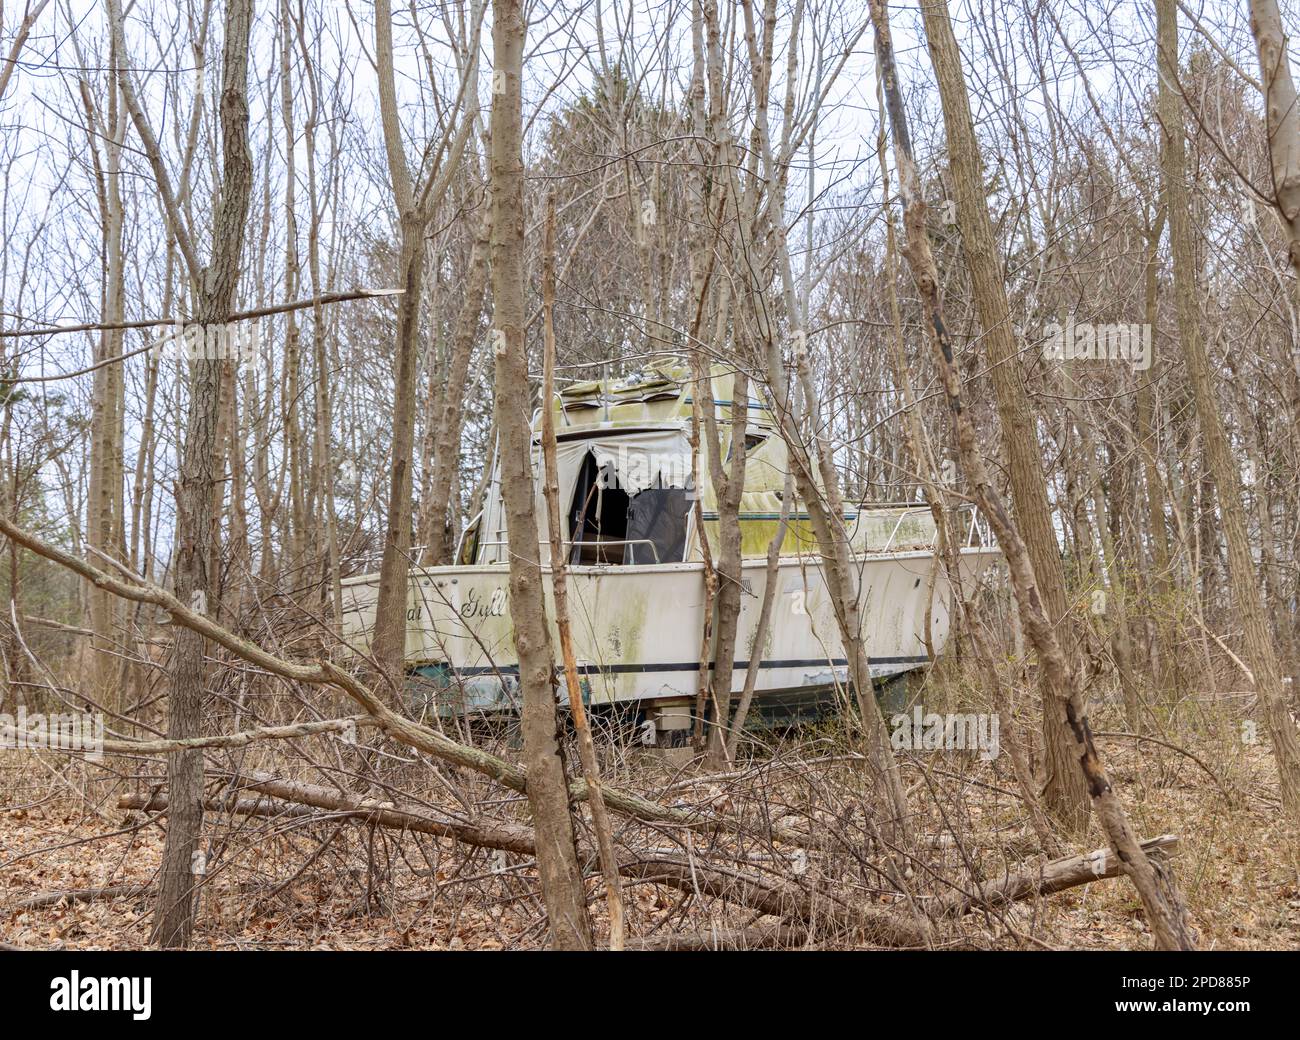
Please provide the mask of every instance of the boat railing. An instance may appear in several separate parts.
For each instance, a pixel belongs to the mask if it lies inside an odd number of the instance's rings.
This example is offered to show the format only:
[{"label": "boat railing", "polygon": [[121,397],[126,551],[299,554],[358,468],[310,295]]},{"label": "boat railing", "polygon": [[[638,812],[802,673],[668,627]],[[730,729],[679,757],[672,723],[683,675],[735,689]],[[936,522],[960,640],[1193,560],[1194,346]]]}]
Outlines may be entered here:
[{"label": "boat railing", "polygon": [[[376,550],[356,557],[350,560],[348,566],[353,569],[351,575],[345,574],[345,578],[353,575],[366,574],[372,569],[378,567],[382,561],[382,550]],[[427,547],[422,544],[412,545],[405,555],[412,561],[418,560]],[[412,562],[412,567],[416,566]]]},{"label": "boat railing", "polygon": [[901,511],[890,535],[885,544],[880,551],[885,552],[890,551],[895,538],[905,519],[912,515],[931,512],[928,505],[923,507],[914,509],[908,509]]},{"label": "boat railing", "polygon": [[[636,539],[602,540],[563,540],[561,544],[568,548],[579,546],[596,546],[601,548],[610,547],[637,545],[644,545],[649,546],[656,564],[661,562],[655,545],[651,539]],[[507,540],[493,540],[479,543],[481,547],[504,546],[508,545]],[[550,546],[550,540],[539,540],[539,546]]]},{"label": "boat railing", "polygon": [[[957,511],[969,510],[970,518],[966,528],[965,546],[989,545],[989,534],[979,522],[979,512],[972,503],[964,503],[956,507]],[[635,545],[645,545],[649,547],[656,565],[661,562],[655,544],[649,539],[626,539],[622,540],[564,540],[562,544],[569,549],[575,546],[589,546],[612,547]],[[930,514],[930,509],[925,504],[901,511],[883,547],[874,551],[889,552],[906,518],[916,514]],[[452,560],[460,561],[465,538],[473,530],[474,524],[481,518],[481,512],[465,528],[458,539]],[[478,542],[478,547],[503,546],[509,544],[504,539]],[[411,555],[417,558],[423,546],[412,547]],[[539,545],[549,545],[549,540],[539,540]]]},{"label": "boat railing", "polygon": [[[966,531],[965,546],[980,545],[986,544],[983,533],[979,526],[979,513],[972,503],[965,503],[957,507],[959,511],[967,508],[970,513],[970,519]],[[917,514],[929,514],[931,510],[928,504],[914,508],[906,509],[900,512],[889,537],[879,552],[888,552],[892,548],[895,539],[904,522],[909,516]],[[976,535],[980,535],[980,541],[976,542]]]},{"label": "boat railing", "polygon": [[975,504],[967,502],[958,506],[958,511],[969,510],[970,516],[965,542],[965,547],[986,547],[993,544],[992,533],[986,521],[982,523],[980,511]]}]

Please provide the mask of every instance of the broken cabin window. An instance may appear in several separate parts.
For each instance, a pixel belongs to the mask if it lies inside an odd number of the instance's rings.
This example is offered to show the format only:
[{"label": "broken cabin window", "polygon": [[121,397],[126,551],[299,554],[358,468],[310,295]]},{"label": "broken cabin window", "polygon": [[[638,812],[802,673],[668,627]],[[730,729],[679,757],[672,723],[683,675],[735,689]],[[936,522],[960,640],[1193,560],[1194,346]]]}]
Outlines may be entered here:
[{"label": "broken cabin window", "polygon": [[570,563],[579,565],[668,563],[684,561],[690,503],[685,488],[665,486],[662,472],[656,473],[651,485],[629,494],[614,462],[608,459],[600,466],[594,453],[587,453],[576,478],[568,518],[571,541]]},{"label": "broken cabin window", "polygon": [[685,489],[657,486],[643,490],[630,498],[627,522],[627,537],[629,541],[625,563],[671,563],[682,562],[684,558],[690,502]]},{"label": "broken cabin window", "polygon": [[570,514],[570,536],[573,542],[570,558],[572,564],[599,564],[622,563],[626,546],[628,496],[611,477],[612,464],[598,468],[594,454],[587,453],[578,474]]}]

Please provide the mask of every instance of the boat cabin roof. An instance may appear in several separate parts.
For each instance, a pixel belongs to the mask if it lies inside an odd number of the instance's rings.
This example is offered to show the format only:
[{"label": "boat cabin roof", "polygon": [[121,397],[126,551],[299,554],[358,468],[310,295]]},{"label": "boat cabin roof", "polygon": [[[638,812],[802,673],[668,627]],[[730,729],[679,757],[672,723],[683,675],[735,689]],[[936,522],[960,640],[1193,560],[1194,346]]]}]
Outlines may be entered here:
[{"label": "boat cabin roof", "polygon": [[[624,376],[576,382],[561,389],[550,402],[558,439],[612,429],[681,424],[685,428],[690,424],[694,402],[694,380],[689,367],[677,361],[661,360]],[[710,372],[714,405],[719,422],[730,425],[733,406],[734,373],[723,365],[712,365]],[[752,430],[776,431],[774,418],[764,402],[750,391],[746,425]],[[541,415],[540,409],[533,423],[534,434],[540,433]]]}]

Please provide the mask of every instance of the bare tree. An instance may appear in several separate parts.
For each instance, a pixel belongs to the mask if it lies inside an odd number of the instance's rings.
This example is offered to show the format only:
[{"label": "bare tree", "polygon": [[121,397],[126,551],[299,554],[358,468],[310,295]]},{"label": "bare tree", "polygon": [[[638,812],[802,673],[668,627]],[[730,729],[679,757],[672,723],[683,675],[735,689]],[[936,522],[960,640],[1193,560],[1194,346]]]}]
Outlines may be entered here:
[{"label": "bare tree", "polygon": [[[983,169],[957,44],[949,21],[946,0],[922,4],[927,41],[939,88],[948,148],[948,172],[952,182],[964,256],[983,333],[982,339],[994,386],[1016,517],[1039,579],[1046,611],[1070,650],[1064,575],[1047,495],[1033,412],[1018,372],[1018,348],[1003,280],[1002,270],[985,199]],[[1083,779],[1072,763],[1073,749],[1062,702],[1043,686],[1043,737],[1046,779],[1043,796],[1049,810],[1071,830],[1081,826],[1088,807]]]},{"label": "bare tree", "polygon": [[433,156],[421,156],[420,173],[413,178],[404,146],[394,69],[391,0],[375,0],[375,44],[380,106],[391,189],[398,213],[399,242],[398,277],[403,292],[399,300],[395,336],[393,380],[394,392],[390,481],[372,653],[391,682],[401,681],[406,649],[406,615],[411,564],[412,496],[421,303],[424,296],[426,229],[459,166],[462,153],[476,120],[471,113],[461,114],[466,99],[477,91],[478,42],[484,4],[477,4],[472,19],[468,63],[462,75],[459,92]]},{"label": "bare tree", "polygon": [[491,252],[493,313],[492,322],[496,369],[496,425],[499,433],[501,481],[509,554],[509,598],[522,699],[524,755],[528,773],[528,795],[538,839],[537,858],[552,944],[559,949],[590,949],[592,939],[569,805],[564,762],[559,748],[555,694],[555,658],[546,621],[535,500],[534,448],[531,431],[532,395],[529,388],[525,342],[522,74],[526,30],[521,0],[493,0],[494,79],[490,129],[490,178],[492,197]]},{"label": "bare tree", "polygon": [[[169,222],[186,259],[196,298],[195,320],[205,339],[223,332],[235,308],[252,180],[252,166],[248,138],[247,70],[252,14],[251,0],[230,0],[225,7],[220,94],[222,151],[221,184],[214,205],[212,243],[206,264],[200,265],[191,234],[182,217],[155,138],[127,76],[120,79],[123,96],[152,168]],[[176,596],[202,613],[215,609],[214,567],[219,547],[218,510],[221,497],[217,466],[218,432],[226,361],[219,351],[205,349],[190,368],[188,413],[177,501],[175,575]],[[203,813],[203,764],[201,754],[184,750],[169,755],[168,792],[173,811],[165,845],[152,934],[154,941],[167,948],[188,945],[194,927],[194,892],[203,872],[204,855],[200,848]],[[205,702],[205,638],[190,630],[178,632],[172,651],[168,735],[178,741],[201,733]],[[109,0],[115,53],[127,65],[123,14],[118,0]]]},{"label": "bare tree", "polygon": [[1167,869],[1146,855],[1130,826],[1094,746],[1077,672],[1060,646],[1050,616],[1046,613],[1028,549],[991,480],[977,443],[974,427],[962,396],[961,379],[956,366],[951,335],[945,323],[937,273],[925,225],[926,209],[897,77],[885,0],[871,0],[871,12],[902,196],[905,243],[903,250],[929,319],[928,330],[952,418],[958,451],[976,502],[988,518],[1008,562],[1013,589],[1024,629],[1040,655],[1052,695],[1060,701],[1075,742],[1075,753],[1096,810],[1112,848],[1140,894],[1158,944],[1163,949],[1192,949],[1193,940],[1178,887]]}]

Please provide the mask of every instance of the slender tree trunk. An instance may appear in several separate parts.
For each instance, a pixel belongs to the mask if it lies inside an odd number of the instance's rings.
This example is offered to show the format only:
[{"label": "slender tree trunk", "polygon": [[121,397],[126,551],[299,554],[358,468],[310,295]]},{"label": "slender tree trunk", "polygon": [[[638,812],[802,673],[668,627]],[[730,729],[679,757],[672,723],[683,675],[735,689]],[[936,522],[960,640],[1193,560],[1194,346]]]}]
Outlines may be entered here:
[{"label": "slender tree trunk", "polygon": [[762,661],[765,655],[764,646],[770,626],[778,586],[781,549],[788,527],[795,495],[792,475],[787,471],[782,496],[782,504],[777,530],[769,545],[765,567],[764,590],[743,686],[727,737],[726,760],[734,762],[752,702]]},{"label": "slender tree trunk", "polygon": [[[946,0],[935,0],[922,5],[927,42],[940,92],[948,149],[949,165],[963,250],[993,381],[1015,513],[1041,586],[1048,617],[1059,629],[1067,613],[1063,571],[1051,516],[1032,406],[1020,378],[1016,338],[1007,299],[1002,265],[987,208],[982,164],[957,43],[953,35]],[[1061,702],[1043,684],[1043,731],[1046,774],[1043,796],[1048,810],[1069,830],[1083,826],[1088,804],[1087,791],[1072,758],[1072,742]]]},{"label": "slender tree trunk", "polygon": [[425,257],[424,237],[426,221],[414,198],[415,188],[406,162],[395,82],[391,0],[375,0],[376,58],[381,116],[391,186],[398,214],[399,244],[397,270],[402,294],[398,297],[393,365],[394,392],[390,468],[384,538],[371,651],[380,671],[398,692],[404,671],[411,540],[412,475],[419,324]]},{"label": "slender tree trunk", "polygon": [[390,681],[399,687],[404,668],[412,531],[412,464],[415,440],[414,431],[420,304],[425,263],[424,220],[408,210],[400,218],[399,280],[404,293],[398,298],[397,328],[395,336],[393,426],[388,499],[372,649],[373,658]]},{"label": "slender tree trunk", "polygon": [[[1185,149],[1178,80],[1177,0],[1157,0],[1159,99],[1165,146],[1163,162],[1173,258],[1179,336],[1200,424],[1206,463],[1214,482],[1227,549],[1228,574],[1236,613],[1243,626],[1247,661],[1253,673],[1277,765],[1284,809],[1294,818],[1300,818],[1300,738],[1288,711],[1277,650],[1260,593],[1234,456],[1215,399],[1212,368],[1196,312],[1191,214],[1185,180]],[[1271,0],[1251,0],[1252,28],[1256,36],[1264,80],[1277,204],[1290,236],[1292,264],[1300,276],[1300,122],[1276,3]]]},{"label": "slender tree trunk", "polygon": [[[224,329],[235,304],[252,182],[246,88],[252,0],[229,0],[226,6],[219,111],[222,142],[222,180],[215,204],[209,262],[198,272],[198,321],[207,344]],[[176,526],[175,581],[177,598],[202,614],[215,614],[212,564],[219,541],[218,431],[225,360],[209,349],[190,366],[189,409],[180,474]],[[151,938],[164,948],[188,945],[194,928],[194,895],[204,873],[204,857],[199,848],[203,815],[203,752],[196,750],[172,753],[168,758],[169,819]],[[178,630],[172,654],[168,738],[181,739],[201,735],[205,701],[205,638],[189,629]],[[120,53],[124,53],[120,9],[114,18]]]},{"label": "slender tree trunk", "polygon": [[[744,479],[749,380],[738,366],[734,374],[730,410],[730,465],[724,465],[712,360],[726,356],[729,338],[738,357],[741,321],[733,322],[730,282],[714,276],[715,255],[720,243],[727,192],[715,179],[713,167],[718,151],[716,135],[721,115],[717,68],[709,70],[715,87],[705,108],[706,59],[702,19],[692,21],[693,65],[689,103],[692,119],[701,134],[691,172],[691,194],[697,200],[689,246],[692,316],[690,331],[693,384],[692,437],[696,481],[701,457],[706,459],[717,512],[717,564],[702,520],[703,503],[698,494],[695,503],[705,569],[705,614],[700,655],[699,692],[708,699],[707,713],[711,718],[706,741],[705,768],[719,770],[727,765],[734,742],[729,737],[737,631],[742,603],[742,544],[739,517]],[[714,330],[708,359],[700,341],[710,299],[714,300]],[[703,696],[697,698],[697,734],[706,714]],[[710,35],[711,58],[716,48],[716,35]]]},{"label": "slender tree trunk", "polygon": [[506,518],[509,555],[510,608],[523,703],[523,733],[528,795],[537,837],[537,860],[552,945],[558,949],[590,949],[592,940],[570,809],[564,764],[558,742],[553,653],[545,616],[534,489],[531,413],[525,338],[524,218],[522,136],[522,66],[525,32],[521,0],[493,0],[494,85],[490,133],[490,164],[492,203],[491,249],[494,345],[496,360],[496,420],[500,438],[501,489]]},{"label": "slender tree trunk", "polygon": [[[391,0],[375,0],[376,54],[381,118],[391,186],[399,218],[399,278],[403,292],[399,298],[395,338],[393,426],[388,502],[371,654],[394,689],[399,688],[404,669],[411,558],[412,526],[412,470],[414,462],[416,401],[419,361],[419,320],[425,268],[425,236],[431,217],[455,170],[474,120],[463,117],[450,145],[439,151],[433,169],[417,182],[412,180],[403,143],[395,82]],[[475,6],[475,27],[469,53],[475,56],[461,81],[461,100],[477,90],[476,61],[481,9]]]},{"label": "slender tree trunk", "polygon": [[1143,494],[1150,546],[1151,572],[1145,596],[1151,621],[1152,661],[1156,689],[1163,691],[1170,689],[1178,668],[1169,651],[1173,644],[1172,605],[1168,538],[1164,509],[1164,488],[1158,469],[1158,444],[1154,385],[1159,360],[1154,357],[1158,310],[1159,242],[1168,211],[1162,207],[1147,237],[1147,252],[1144,264],[1144,294],[1146,323],[1153,331],[1153,362],[1140,386],[1136,397],[1135,420],[1138,451],[1141,456]]},{"label": "slender tree trunk", "polygon": [[573,645],[567,594],[567,562],[562,533],[556,438],[553,413],[555,349],[553,318],[555,287],[554,256],[555,199],[549,197],[547,207],[543,253],[543,277],[544,369],[542,403],[542,449],[545,463],[544,492],[547,507],[550,560],[557,631],[561,647],[569,706],[577,737],[582,771],[589,792],[588,801],[597,838],[598,854],[605,883],[610,925],[610,950],[619,951],[625,948],[626,928],[618,861],[613,844],[612,828],[604,797],[594,743],[586,713]]},{"label": "slender tree trunk", "polygon": [[[91,429],[91,451],[86,532],[87,545],[103,554],[121,558],[123,550],[123,385],[121,364],[109,363],[94,372]],[[88,127],[97,127],[104,143],[103,168],[99,170],[99,140],[90,140],[89,145],[97,169],[102,229],[102,321],[107,324],[121,323],[125,316],[123,250],[124,216],[120,166],[126,123],[119,96],[117,50],[110,39],[110,63],[105,120],[98,120],[85,81],[82,85]],[[92,637],[90,671],[95,698],[115,713],[121,705],[119,670],[111,652],[118,637],[120,609],[111,595],[94,587],[89,590]],[[124,332],[120,329],[105,329],[101,334],[98,361],[103,362],[121,355]]]},{"label": "slender tree trunk", "polygon": [[[694,490],[693,506],[702,560],[703,597],[701,633],[696,680],[696,700],[693,739],[697,751],[706,747],[711,738],[705,727],[717,673],[710,668],[713,661],[714,630],[719,579],[704,521],[701,464],[706,400],[711,413],[714,407],[711,381],[705,376],[709,364],[701,355],[700,339],[713,285],[714,250],[709,247],[707,233],[713,220],[714,180],[711,169],[718,153],[716,131],[721,92],[716,84],[710,92],[708,111],[705,107],[705,21],[708,25],[709,79],[720,81],[720,67],[715,70],[714,61],[721,56],[717,43],[716,5],[713,0],[705,0],[703,6],[697,3],[692,24],[693,67],[688,106],[698,135],[696,149],[697,162],[690,171],[692,195],[699,200],[692,225],[689,251],[692,316],[689,331],[693,386],[690,442],[692,454],[691,486]],[[715,730],[720,716],[715,705],[712,713]],[[717,452],[715,421],[712,451]],[[719,310],[724,304],[719,293]]]},{"label": "slender tree trunk", "polygon": [[[303,131],[310,215],[307,246],[309,271],[314,299],[312,310],[312,338],[314,414],[312,437],[311,495],[313,508],[323,510],[326,539],[324,596],[331,609],[335,625],[341,625],[343,612],[338,524],[335,507],[335,486],[332,447],[333,418],[330,365],[326,344],[325,314],[319,300],[325,284],[322,276],[320,232],[325,205],[320,195],[316,158],[316,131],[320,116],[320,94],[316,67],[307,43],[305,21],[303,17],[295,21],[294,27],[308,93],[309,108]],[[338,140],[336,135],[329,135],[334,148],[330,159],[338,159]],[[329,163],[331,183],[337,183],[334,163]]]},{"label": "slender tree trunk", "polygon": [[[302,369],[300,328],[297,313],[286,314],[283,366],[284,374],[284,395],[280,410],[283,417],[289,511],[287,530],[287,569],[292,575],[292,586],[299,589],[303,584],[300,570],[315,539],[309,539],[307,529],[305,450],[300,412]],[[280,0],[278,38],[280,69],[280,110],[284,138],[285,180],[283,205],[285,242],[284,259],[284,299],[297,300],[301,283],[298,251],[296,133],[295,129],[290,38],[291,30],[288,0]]]},{"label": "slender tree trunk", "polygon": [[[727,735],[729,730],[738,623],[742,604],[742,545],[739,518],[745,466],[745,437],[747,428],[749,381],[739,368],[733,376],[729,463],[724,466],[722,441],[717,420],[716,394],[711,373],[695,351],[695,395],[701,399],[700,415],[706,442],[703,448],[717,502],[718,524],[717,590],[713,636],[710,708],[712,719],[707,741],[706,768],[724,769],[729,761]],[[730,297],[725,283],[720,283],[714,353],[720,354],[731,314]]]},{"label": "slender tree trunk", "polygon": [[[1300,105],[1290,68],[1287,42],[1277,0],[1250,0],[1251,29],[1255,38],[1265,93],[1265,104],[1275,206],[1288,240],[1290,261],[1294,272],[1300,278]],[[1168,16],[1174,19],[1171,38],[1175,45],[1177,36],[1175,12]],[[1161,88],[1173,89],[1161,76]],[[1169,4],[1158,0],[1158,11]],[[1175,63],[1172,69],[1176,71],[1176,58],[1162,57]]]},{"label": "slender tree trunk", "polygon": [[977,444],[975,427],[964,402],[951,337],[944,320],[937,273],[925,224],[926,208],[911,145],[893,54],[884,0],[869,0],[875,30],[877,59],[881,64],[904,211],[905,245],[903,251],[916,282],[950,413],[965,476],[1008,561],[1012,586],[1024,627],[1039,656],[1051,695],[1060,702],[1075,743],[1072,754],[1085,778],[1093,806],[1112,846],[1142,899],[1153,934],[1161,949],[1191,949],[1194,942],[1177,885],[1166,867],[1146,855],[1128,823],[1125,812],[1108,779],[1094,745],[1076,670],[1058,642],[1054,623],[1045,610],[1028,550],[991,479]]},{"label": "slender tree trunk", "polygon": [[454,547],[448,517],[454,478],[459,470],[466,381],[478,334],[487,283],[488,246],[491,229],[491,208],[485,206],[472,244],[462,303],[455,322],[433,446],[433,462],[425,506],[424,559],[427,564],[435,566],[451,563],[451,554]]}]

